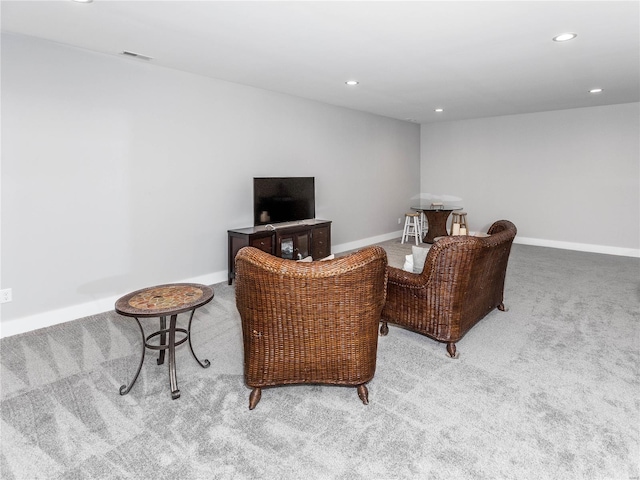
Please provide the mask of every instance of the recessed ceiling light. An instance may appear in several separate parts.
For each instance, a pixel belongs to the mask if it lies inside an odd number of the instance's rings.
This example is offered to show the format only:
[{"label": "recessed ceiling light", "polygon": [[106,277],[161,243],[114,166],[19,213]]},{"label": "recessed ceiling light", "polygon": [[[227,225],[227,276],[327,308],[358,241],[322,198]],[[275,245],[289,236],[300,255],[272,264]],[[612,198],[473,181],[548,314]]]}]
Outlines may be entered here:
[{"label": "recessed ceiling light", "polygon": [[596,88],[589,90],[589,93],[595,94],[602,93],[603,91],[603,89],[601,88]]},{"label": "recessed ceiling light", "polygon": [[445,110],[442,108],[436,108],[434,111],[438,113],[441,113]]},{"label": "recessed ceiling light", "polygon": [[354,86],[359,84],[359,82],[354,80],[348,80],[350,81],[346,81],[345,84],[350,86]]},{"label": "recessed ceiling light", "polygon": [[577,37],[577,33],[568,32],[567,33],[563,33],[553,37],[553,41],[558,42],[563,42],[571,40]]},{"label": "recessed ceiling light", "polygon": [[79,3],[91,3],[94,1],[92,0],[73,0],[74,2]]}]

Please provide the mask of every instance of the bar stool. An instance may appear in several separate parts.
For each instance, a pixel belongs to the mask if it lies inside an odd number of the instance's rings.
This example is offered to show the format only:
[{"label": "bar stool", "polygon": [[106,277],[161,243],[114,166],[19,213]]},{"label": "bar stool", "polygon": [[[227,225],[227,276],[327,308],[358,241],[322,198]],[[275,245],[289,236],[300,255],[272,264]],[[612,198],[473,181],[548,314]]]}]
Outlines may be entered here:
[{"label": "bar stool", "polygon": [[405,214],[405,221],[403,233],[401,242],[402,244],[412,236],[415,237],[415,242],[417,246],[421,241],[421,224],[420,213],[411,212]]},{"label": "bar stool", "polygon": [[[452,214],[451,235],[468,235],[468,231],[469,233],[466,217],[467,219],[467,213],[463,211],[457,211],[459,212],[454,211]],[[458,229],[454,229],[455,224],[459,225]]]}]

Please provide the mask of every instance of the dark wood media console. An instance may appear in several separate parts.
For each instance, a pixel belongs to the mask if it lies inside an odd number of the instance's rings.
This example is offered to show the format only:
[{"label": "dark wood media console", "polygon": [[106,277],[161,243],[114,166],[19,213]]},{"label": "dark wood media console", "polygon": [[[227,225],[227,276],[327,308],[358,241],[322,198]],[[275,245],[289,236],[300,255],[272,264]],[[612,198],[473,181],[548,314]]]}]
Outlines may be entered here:
[{"label": "dark wood media console", "polygon": [[228,230],[228,284],[231,285],[235,274],[234,260],[237,253],[243,246],[252,246],[279,257],[296,260],[310,256],[315,260],[323,258],[331,254],[331,221],[315,219],[301,221],[278,223],[271,225],[259,226]]}]

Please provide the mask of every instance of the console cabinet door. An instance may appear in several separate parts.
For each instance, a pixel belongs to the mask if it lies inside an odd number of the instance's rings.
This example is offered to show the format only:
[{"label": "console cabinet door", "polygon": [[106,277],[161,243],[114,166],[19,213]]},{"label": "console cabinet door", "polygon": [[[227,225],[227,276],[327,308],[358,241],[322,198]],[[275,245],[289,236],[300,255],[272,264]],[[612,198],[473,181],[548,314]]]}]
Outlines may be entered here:
[{"label": "console cabinet door", "polygon": [[295,249],[294,253],[297,257],[297,259],[301,259],[306,257],[310,255],[310,233],[308,230],[304,232],[300,232],[295,235]]},{"label": "console cabinet door", "polygon": [[297,260],[307,257],[310,253],[310,230],[307,226],[302,228],[290,229],[283,229],[276,232],[276,255],[282,258],[288,259]]}]

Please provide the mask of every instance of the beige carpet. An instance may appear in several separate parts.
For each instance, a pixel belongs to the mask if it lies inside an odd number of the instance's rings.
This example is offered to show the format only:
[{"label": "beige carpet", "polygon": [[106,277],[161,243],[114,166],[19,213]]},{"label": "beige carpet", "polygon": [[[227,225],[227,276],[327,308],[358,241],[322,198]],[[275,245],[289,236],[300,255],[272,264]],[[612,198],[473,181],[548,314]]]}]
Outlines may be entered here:
[{"label": "beige carpet", "polygon": [[[406,255],[412,254],[412,246],[415,246],[415,243],[405,242],[403,245],[400,238],[395,239],[382,242],[375,244],[384,248],[387,254],[388,264],[391,266],[398,268],[402,268],[404,264]],[[418,247],[429,249],[432,245],[425,243],[420,243]],[[340,256],[345,255],[353,251],[354,250],[336,254]]]},{"label": "beige carpet", "polygon": [[[576,252],[515,244],[510,257],[505,294],[508,312],[493,311],[457,343],[461,358],[450,360],[443,344],[392,325],[388,336],[379,338],[376,374],[369,384],[369,406],[363,406],[354,388],[312,385],[266,388],[256,410],[248,410],[249,390],[244,383],[241,325],[235,303],[235,285],[216,284],[214,301],[198,310],[193,322],[194,349],[199,358],[211,360],[211,367],[202,370],[185,344],[177,349],[177,374],[181,397],[171,401],[167,365],[156,365],[157,354],[148,352],[137,383],[128,395],[119,396],[119,387],[131,380],[140,357],[140,335],[134,320],[118,316],[114,311],[0,340],[0,477],[4,480],[62,479],[209,479],[448,480],[639,479],[639,357],[638,274],[640,259]],[[412,246],[384,241],[392,265]],[[158,319],[141,319],[148,332],[158,327]],[[189,318],[182,314],[178,321],[183,326]]]}]

